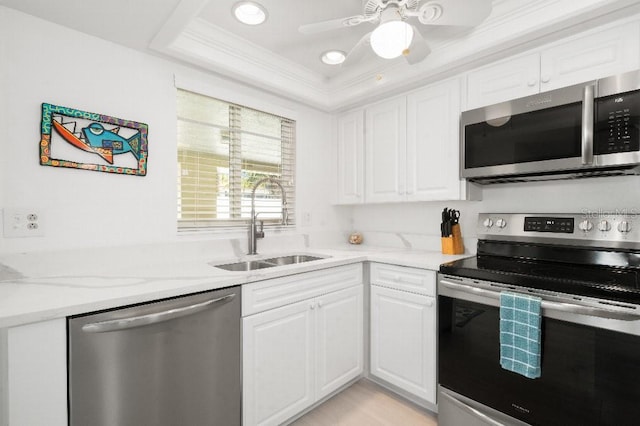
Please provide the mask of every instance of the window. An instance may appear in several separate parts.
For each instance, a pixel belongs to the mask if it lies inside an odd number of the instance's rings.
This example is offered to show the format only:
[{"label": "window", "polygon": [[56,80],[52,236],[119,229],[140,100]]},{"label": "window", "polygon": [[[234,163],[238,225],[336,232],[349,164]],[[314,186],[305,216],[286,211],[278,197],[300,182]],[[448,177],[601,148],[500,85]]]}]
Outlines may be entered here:
[{"label": "window", "polygon": [[[288,224],[292,224],[295,217],[295,192],[294,181],[295,159],[295,121],[183,90],[178,90],[177,99],[178,153],[178,207],[177,216],[179,229],[224,226],[245,226],[250,217],[252,188],[261,178],[270,177],[278,180],[285,187]],[[281,224],[282,194],[277,185],[268,183],[257,188],[255,199],[256,210],[265,224]]]}]

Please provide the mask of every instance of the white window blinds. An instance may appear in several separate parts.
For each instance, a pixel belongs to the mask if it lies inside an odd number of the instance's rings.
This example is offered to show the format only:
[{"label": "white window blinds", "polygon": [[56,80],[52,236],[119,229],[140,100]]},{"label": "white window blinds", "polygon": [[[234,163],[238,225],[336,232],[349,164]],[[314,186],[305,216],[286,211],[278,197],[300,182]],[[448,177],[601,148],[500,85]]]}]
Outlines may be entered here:
[{"label": "white window blinds", "polygon": [[[252,188],[257,181],[265,177],[275,178],[281,182],[286,192],[288,223],[293,226],[295,217],[295,187],[294,182],[295,160],[295,121],[183,90],[178,90],[177,96],[178,156],[178,205],[177,216],[179,229],[222,226],[245,226],[250,216]],[[256,210],[265,224],[277,224],[281,222],[282,196],[277,185],[267,184],[257,189],[255,198]]]}]

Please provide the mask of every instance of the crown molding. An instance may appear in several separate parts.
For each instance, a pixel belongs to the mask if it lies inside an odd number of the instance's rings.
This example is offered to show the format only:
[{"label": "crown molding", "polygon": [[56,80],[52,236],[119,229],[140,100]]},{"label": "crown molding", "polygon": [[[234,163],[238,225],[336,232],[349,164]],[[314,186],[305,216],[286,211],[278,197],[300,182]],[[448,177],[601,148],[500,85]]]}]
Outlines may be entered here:
[{"label": "crown molding", "polygon": [[486,21],[472,30],[462,30],[450,39],[430,41],[432,52],[426,60],[413,66],[407,65],[401,57],[383,65],[367,63],[345,69],[343,73],[329,79],[268,50],[238,37],[196,16],[208,0],[183,0],[175,13],[151,44],[152,48],[172,57],[194,64],[219,74],[326,111],[339,111],[426,84],[481,65],[539,47],[560,37],[566,37],[586,30],[596,25],[602,25],[640,12],[640,3],[636,0],[527,0],[494,0],[492,13]]},{"label": "crown molding", "polygon": [[239,38],[234,34],[212,24],[201,18],[196,17],[190,21],[168,46],[155,45],[154,48],[166,54],[234,79],[296,100],[327,111],[331,106],[331,100],[325,77],[255,44]]}]

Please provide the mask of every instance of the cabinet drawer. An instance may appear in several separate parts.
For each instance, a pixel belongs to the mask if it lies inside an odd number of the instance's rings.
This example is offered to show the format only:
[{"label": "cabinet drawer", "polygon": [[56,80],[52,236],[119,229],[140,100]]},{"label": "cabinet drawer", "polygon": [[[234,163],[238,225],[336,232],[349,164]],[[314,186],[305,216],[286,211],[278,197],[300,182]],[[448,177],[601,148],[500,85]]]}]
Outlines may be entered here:
[{"label": "cabinet drawer", "polygon": [[310,298],[363,283],[362,264],[358,263],[299,274],[247,284],[242,287],[242,315],[246,316]]},{"label": "cabinet drawer", "polygon": [[436,273],[434,271],[408,267],[377,263],[371,263],[371,284],[431,296],[435,296]]}]

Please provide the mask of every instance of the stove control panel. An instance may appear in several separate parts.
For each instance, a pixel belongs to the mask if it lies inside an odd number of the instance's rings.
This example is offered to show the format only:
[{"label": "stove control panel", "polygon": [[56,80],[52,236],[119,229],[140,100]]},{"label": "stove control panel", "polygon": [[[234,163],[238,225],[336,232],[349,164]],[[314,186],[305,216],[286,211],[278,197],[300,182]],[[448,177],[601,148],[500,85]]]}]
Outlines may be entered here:
[{"label": "stove control panel", "polygon": [[574,218],[550,217],[537,217],[525,216],[524,221],[524,232],[539,232],[562,233],[574,233]]},{"label": "stove control panel", "polygon": [[626,247],[640,250],[640,215],[614,212],[591,212],[580,214],[520,214],[500,213],[496,214],[482,213],[478,216],[477,229],[478,239],[537,241],[561,244],[612,247]]}]

